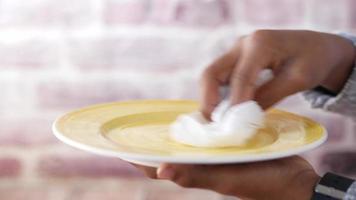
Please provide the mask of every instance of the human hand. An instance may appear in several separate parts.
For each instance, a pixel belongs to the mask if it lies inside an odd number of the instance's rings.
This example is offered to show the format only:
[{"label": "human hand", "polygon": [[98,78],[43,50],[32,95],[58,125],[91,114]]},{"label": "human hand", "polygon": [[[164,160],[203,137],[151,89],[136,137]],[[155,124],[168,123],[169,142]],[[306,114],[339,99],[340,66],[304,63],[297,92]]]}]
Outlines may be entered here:
[{"label": "human hand", "polygon": [[[211,64],[204,72],[201,81],[201,109],[205,116],[209,117],[212,111],[221,99],[219,92],[219,86],[230,85],[230,100],[232,104],[236,104],[248,100],[254,99],[265,109],[279,101],[285,97],[298,92],[316,87],[320,85],[332,91],[337,92],[342,88],[353,66],[355,55],[355,51],[351,42],[339,36],[331,34],[309,31],[275,30],[259,30],[247,36],[240,38],[233,48],[227,52]],[[258,75],[261,70],[266,68],[271,69],[274,74],[274,78],[259,88],[255,85]]]},{"label": "human hand", "polygon": [[310,199],[314,187],[319,178],[309,163],[300,157],[297,156],[278,160],[242,164],[208,165],[182,164],[162,164],[158,169],[134,164],[139,169],[145,173],[148,177],[156,179],[166,179],[174,182],[184,187],[193,188],[199,188],[213,190],[220,193],[234,196],[245,199],[270,200],[275,200],[286,199],[291,200],[296,199],[301,200],[306,199]]},{"label": "human hand", "polygon": [[156,173],[156,168],[140,166],[135,165],[143,171],[151,178],[166,179],[172,181],[181,186],[189,188],[197,188],[213,190],[222,194],[230,195],[238,197],[242,199],[271,200],[279,200],[283,199],[294,200],[307,200],[311,199],[314,187],[319,179],[319,177],[315,172],[310,164],[301,157],[296,156],[277,160],[252,163],[223,165],[203,165],[169,164],[162,164]]}]

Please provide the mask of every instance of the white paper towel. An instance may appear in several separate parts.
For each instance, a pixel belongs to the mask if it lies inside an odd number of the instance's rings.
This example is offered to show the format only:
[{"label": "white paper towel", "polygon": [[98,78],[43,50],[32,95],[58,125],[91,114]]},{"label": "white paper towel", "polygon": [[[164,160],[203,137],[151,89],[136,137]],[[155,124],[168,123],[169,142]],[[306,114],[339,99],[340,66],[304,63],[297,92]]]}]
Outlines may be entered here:
[{"label": "white paper towel", "polygon": [[[264,121],[264,112],[260,106],[254,101],[247,101],[237,105],[231,106],[227,100],[224,100],[215,108],[211,115],[212,121],[208,121],[200,112],[196,112],[179,116],[175,122],[170,127],[170,135],[175,141],[192,146],[205,147],[216,147],[239,146],[244,144],[252,137],[253,137],[259,128],[263,127]],[[273,74],[271,70],[262,70],[257,81],[255,86],[260,86],[273,78]]]}]

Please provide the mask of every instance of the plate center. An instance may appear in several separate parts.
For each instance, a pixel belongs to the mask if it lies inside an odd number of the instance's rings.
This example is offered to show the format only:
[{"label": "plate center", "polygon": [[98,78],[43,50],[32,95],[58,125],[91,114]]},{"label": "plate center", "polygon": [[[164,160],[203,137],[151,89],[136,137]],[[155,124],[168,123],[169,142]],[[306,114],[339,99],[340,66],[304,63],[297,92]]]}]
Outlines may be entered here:
[{"label": "plate center", "polygon": [[196,147],[178,143],[170,138],[169,133],[169,125],[183,112],[152,112],[150,113],[143,113],[124,116],[116,118],[104,124],[101,129],[102,135],[112,143],[127,147],[159,153],[170,154],[180,152],[180,153],[189,152],[206,152],[219,151],[230,152],[254,150],[273,144],[278,138],[278,134],[272,126],[267,126],[264,128],[259,130],[257,134],[246,143],[245,145],[237,147],[211,148],[206,148]]}]

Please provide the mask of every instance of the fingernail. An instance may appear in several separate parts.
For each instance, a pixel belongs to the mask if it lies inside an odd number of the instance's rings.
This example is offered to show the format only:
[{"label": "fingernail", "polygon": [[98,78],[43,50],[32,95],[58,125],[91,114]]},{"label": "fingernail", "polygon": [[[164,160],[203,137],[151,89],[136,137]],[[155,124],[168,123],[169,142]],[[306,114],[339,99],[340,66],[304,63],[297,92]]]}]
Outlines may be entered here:
[{"label": "fingernail", "polygon": [[172,179],[174,175],[174,172],[172,168],[166,167],[162,167],[162,166],[158,168],[157,171],[157,177],[160,179]]}]

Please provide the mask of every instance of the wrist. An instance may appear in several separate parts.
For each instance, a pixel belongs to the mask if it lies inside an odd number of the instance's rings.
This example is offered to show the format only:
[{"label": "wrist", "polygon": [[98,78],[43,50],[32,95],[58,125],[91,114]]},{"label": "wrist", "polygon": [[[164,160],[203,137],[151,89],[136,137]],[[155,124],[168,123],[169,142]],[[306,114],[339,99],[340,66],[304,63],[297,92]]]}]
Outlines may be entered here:
[{"label": "wrist", "polygon": [[322,86],[331,91],[336,93],[340,92],[347,81],[350,75],[355,63],[355,58],[356,52],[353,43],[349,40],[343,37],[337,35],[327,34],[327,39],[331,48],[336,61],[334,66],[326,80],[322,82],[321,86]]}]

